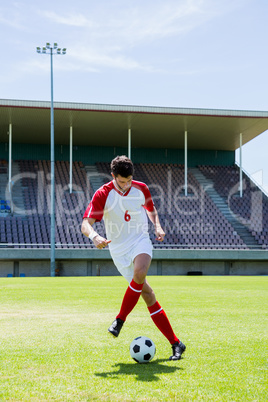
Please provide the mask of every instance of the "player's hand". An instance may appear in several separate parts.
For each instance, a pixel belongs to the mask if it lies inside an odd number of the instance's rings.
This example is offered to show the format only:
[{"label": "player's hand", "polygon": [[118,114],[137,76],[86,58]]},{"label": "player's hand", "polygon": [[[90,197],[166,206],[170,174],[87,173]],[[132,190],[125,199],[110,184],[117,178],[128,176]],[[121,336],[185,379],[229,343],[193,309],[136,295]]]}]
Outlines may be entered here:
[{"label": "player's hand", "polygon": [[156,240],[161,241],[163,241],[165,236],[165,233],[161,226],[156,226],[158,227],[155,227]]},{"label": "player's hand", "polygon": [[94,237],[93,242],[96,248],[101,249],[105,248],[111,241],[106,239],[101,236],[97,235],[98,236]]}]

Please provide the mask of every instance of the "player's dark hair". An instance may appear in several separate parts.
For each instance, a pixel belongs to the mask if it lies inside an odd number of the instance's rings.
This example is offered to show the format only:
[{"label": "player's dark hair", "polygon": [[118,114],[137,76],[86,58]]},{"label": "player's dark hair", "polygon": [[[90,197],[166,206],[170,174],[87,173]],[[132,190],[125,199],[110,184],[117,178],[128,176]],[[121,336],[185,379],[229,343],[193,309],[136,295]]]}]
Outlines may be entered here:
[{"label": "player's dark hair", "polygon": [[132,162],[127,156],[123,155],[119,156],[118,156],[112,160],[111,165],[111,171],[116,177],[119,175],[125,178],[130,177],[128,176],[133,176],[134,172],[134,167]]}]

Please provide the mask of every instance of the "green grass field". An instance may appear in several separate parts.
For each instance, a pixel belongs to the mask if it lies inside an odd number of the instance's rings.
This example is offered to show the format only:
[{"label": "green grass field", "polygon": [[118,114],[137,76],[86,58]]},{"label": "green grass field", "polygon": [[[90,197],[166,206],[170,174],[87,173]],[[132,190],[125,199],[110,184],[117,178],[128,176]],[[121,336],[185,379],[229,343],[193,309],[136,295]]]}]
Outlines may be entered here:
[{"label": "green grass field", "polygon": [[[268,392],[267,381],[267,342],[268,277],[188,277],[184,276],[164,277],[148,277],[156,293],[158,300],[165,310],[177,334],[187,346],[184,358],[176,362],[167,361],[171,353],[170,345],[154,325],[142,299],[127,319],[119,338],[113,339],[106,330],[118,312],[127,283],[122,277],[30,278],[0,278],[0,401],[98,401],[266,401]],[[141,366],[132,360],[129,353],[129,343],[138,335],[145,335],[154,340],[157,349],[155,358],[148,364]]]}]

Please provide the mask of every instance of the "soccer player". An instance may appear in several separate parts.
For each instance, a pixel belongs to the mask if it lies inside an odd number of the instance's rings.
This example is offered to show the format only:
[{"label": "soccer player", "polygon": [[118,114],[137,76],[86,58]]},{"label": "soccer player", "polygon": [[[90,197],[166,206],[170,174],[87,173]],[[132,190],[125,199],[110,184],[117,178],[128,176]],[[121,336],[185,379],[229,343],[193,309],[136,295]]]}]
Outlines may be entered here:
[{"label": "soccer player", "polygon": [[[98,249],[108,247],[115,265],[121,274],[130,283],[125,293],[119,313],[108,330],[114,337],[118,336],[127,317],[142,296],[148,308],[151,318],[157,327],[171,344],[173,353],[169,360],[179,360],[186,347],[176,336],[164,311],[156,299],[155,293],[147,281],[146,276],[152,259],[152,244],[149,237],[147,215],[154,226],[157,241],[163,241],[165,234],[161,226],[156,208],[153,203],[150,192],[146,184],[133,180],[134,168],[132,161],[125,156],[117,156],[111,163],[111,173],[113,180],[99,188],[95,193],[84,214],[81,230],[84,235],[91,239]],[[107,239],[95,232],[92,226],[96,221],[100,221],[104,218]]]}]

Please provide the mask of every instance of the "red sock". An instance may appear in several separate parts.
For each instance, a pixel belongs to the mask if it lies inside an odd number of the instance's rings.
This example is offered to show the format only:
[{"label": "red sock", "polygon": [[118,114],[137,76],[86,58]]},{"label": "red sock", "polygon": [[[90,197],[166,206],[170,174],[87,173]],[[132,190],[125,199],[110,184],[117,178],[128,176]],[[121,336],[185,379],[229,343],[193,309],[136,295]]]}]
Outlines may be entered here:
[{"label": "red sock", "polygon": [[141,294],[143,286],[143,284],[137,284],[132,278],[132,280],[127,289],[123,299],[120,311],[117,317],[115,318],[119,318],[125,321],[128,315],[133,309],[137,303]]},{"label": "red sock", "polygon": [[158,302],[157,302],[152,306],[148,307],[151,317],[153,321],[157,327],[168,340],[172,345],[176,342],[180,342],[178,338],[176,336],[166,315],[164,311]]}]

